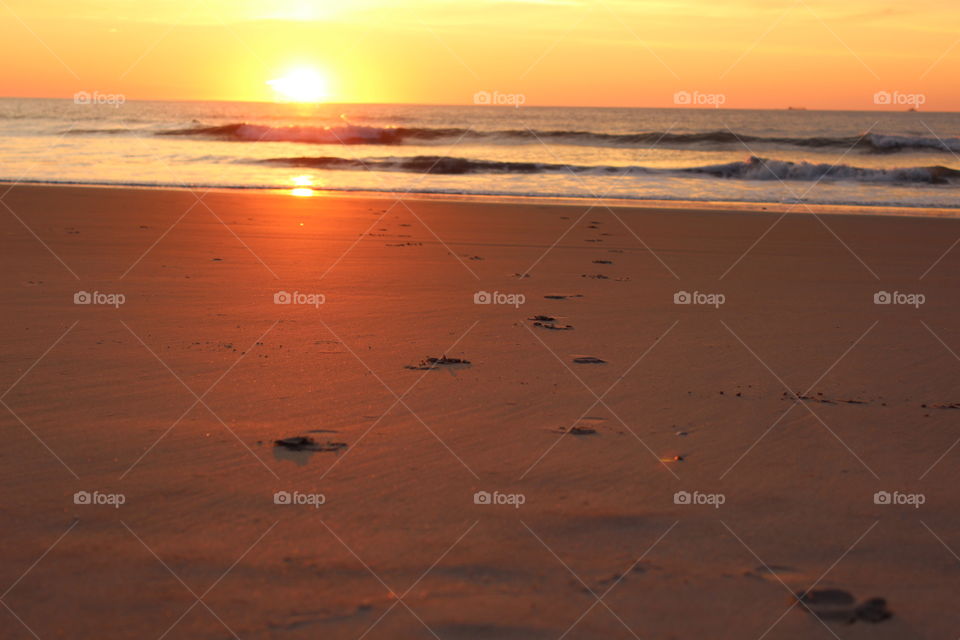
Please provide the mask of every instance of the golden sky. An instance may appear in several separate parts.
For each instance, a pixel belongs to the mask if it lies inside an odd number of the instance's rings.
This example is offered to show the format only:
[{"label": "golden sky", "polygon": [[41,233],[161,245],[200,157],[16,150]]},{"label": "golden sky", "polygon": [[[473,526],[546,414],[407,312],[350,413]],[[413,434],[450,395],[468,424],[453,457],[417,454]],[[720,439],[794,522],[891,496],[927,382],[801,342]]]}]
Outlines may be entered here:
[{"label": "golden sky", "polygon": [[127,99],[273,100],[277,93],[267,82],[298,68],[312,69],[326,78],[330,101],[471,104],[477,91],[523,94],[526,105],[673,106],[678,91],[700,96],[721,95],[725,107],[874,109],[874,93],[923,96],[922,110],[960,110],[960,44],[960,3],[955,0],[712,0],[337,0],[0,0],[0,96],[71,97],[77,90],[124,94]]}]

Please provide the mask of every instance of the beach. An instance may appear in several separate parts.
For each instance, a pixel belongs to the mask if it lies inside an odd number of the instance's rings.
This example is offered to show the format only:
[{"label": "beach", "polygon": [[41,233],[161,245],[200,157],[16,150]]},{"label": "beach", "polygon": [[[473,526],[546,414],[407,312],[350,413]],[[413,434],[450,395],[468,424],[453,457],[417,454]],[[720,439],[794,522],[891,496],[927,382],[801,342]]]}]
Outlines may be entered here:
[{"label": "beach", "polygon": [[958,483],[960,308],[956,303],[960,221],[953,217],[835,213],[828,208],[645,206],[347,195],[3,185],[2,425],[3,522],[0,635],[5,638],[528,638],[954,638],[959,624],[960,530]]}]

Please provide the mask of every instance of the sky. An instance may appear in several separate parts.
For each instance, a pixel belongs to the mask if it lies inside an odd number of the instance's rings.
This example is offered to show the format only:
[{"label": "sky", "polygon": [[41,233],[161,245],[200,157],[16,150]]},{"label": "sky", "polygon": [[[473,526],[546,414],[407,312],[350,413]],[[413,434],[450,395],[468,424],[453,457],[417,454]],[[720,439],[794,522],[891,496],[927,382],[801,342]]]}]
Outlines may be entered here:
[{"label": "sky", "polygon": [[337,0],[0,0],[0,96],[69,97],[79,91],[124,95],[125,99],[266,100],[298,98],[278,92],[278,80],[308,77],[323,87],[309,95],[333,102],[472,104],[478,91],[500,96],[521,96],[525,105],[767,108],[960,110],[960,3],[955,0],[713,0]]}]

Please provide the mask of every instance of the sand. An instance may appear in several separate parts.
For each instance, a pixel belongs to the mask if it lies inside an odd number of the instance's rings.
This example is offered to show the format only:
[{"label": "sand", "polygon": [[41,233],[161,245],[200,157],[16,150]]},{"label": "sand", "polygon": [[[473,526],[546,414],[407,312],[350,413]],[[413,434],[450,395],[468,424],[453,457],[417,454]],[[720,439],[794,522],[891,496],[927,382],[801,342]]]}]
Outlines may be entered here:
[{"label": "sand", "polygon": [[[958,463],[960,314],[957,296],[960,220],[909,217],[712,210],[509,203],[210,192],[199,201],[191,192],[18,185],[3,196],[2,395],[0,638],[545,638],[955,638],[960,626],[960,504]],[[925,295],[922,306],[873,304],[878,291]],[[890,617],[854,612],[869,598],[883,598]],[[99,292],[98,301],[122,305],[73,303],[76,291]],[[817,606],[800,606],[794,593],[817,589]],[[309,437],[317,451],[273,441]],[[277,292],[297,293],[293,304],[274,304]],[[103,504],[75,504],[82,490]],[[674,304],[682,290],[700,304]],[[901,504],[876,504],[877,491]],[[275,504],[277,491],[299,504]],[[496,303],[474,304],[479,291]]]}]

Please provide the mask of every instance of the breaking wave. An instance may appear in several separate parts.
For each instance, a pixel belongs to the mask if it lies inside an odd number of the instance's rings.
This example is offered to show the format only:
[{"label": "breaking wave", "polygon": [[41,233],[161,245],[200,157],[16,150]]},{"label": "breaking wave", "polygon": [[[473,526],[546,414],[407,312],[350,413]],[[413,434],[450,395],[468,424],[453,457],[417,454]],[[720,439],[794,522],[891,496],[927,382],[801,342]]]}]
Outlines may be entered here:
[{"label": "breaking wave", "polygon": [[639,166],[606,166],[486,160],[441,156],[383,157],[361,159],[324,156],[320,157],[286,157],[254,161],[260,163],[325,170],[348,170],[423,173],[443,175],[484,174],[536,174],[565,173],[605,175],[668,174],[676,175],[699,174],[728,179],[755,180],[785,180],[802,181],[831,180],[865,182],[943,184],[960,179],[960,171],[939,165],[883,169],[858,167],[842,164],[819,164],[773,160],[752,156],[748,160],[722,164],[680,168],[655,168]]},{"label": "breaking wave", "polygon": [[[329,126],[273,126],[243,123],[233,123],[219,126],[201,126],[156,132],[164,136],[193,136],[245,142],[289,142],[340,145],[449,144],[459,140],[475,140],[508,144],[533,144],[539,142],[562,144],[617,147],[694,146],[704,147],[767,144],[814,148],[834,147],[844,149],[855,148],[869,152],[886,153],[910,150],[929,150],[960,153],[960,138],[947,138],[869,133],[862,136],[825,136],[795,137],[746,135],[730,131],[714,131],[698,133],[647,132],[629,133],[604,133],[574,130],[546,130],[518,129],[487,131],[470,128],[402,127],[380,127],[345,124]],[[103,133],[115,133],[117,130],[104,130]]]}]

